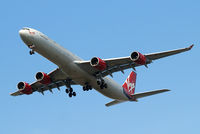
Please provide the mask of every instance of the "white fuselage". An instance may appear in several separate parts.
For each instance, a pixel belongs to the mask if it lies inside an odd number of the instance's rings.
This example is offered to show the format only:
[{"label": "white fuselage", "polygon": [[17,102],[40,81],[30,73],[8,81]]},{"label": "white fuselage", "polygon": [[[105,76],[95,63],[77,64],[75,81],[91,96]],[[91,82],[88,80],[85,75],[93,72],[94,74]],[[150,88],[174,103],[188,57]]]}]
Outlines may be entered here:
[{"label": "white fuselage", "polygon": [[42,33],[36,30],[30,28],[26,28],[19,31],[21,37],[25,44],[30,47],[30,46],[34,47],[32,49],[52,62],[58,66],[67,76],[78,84],[84,86],[87,81],[94,89],[95,89],[104,95],[110,98],[120,100],[128,100],[128,98],[124,95],[122,86],[118,84],[113,80],[107,77],[104,77],[104,80],[108,87],[103,89],[100,89],[99,85],[97,85],[97,78],[92,75],[88,73],[77,65],[74,61],[81,61],[82,59],[78,57],[55,42]]}]

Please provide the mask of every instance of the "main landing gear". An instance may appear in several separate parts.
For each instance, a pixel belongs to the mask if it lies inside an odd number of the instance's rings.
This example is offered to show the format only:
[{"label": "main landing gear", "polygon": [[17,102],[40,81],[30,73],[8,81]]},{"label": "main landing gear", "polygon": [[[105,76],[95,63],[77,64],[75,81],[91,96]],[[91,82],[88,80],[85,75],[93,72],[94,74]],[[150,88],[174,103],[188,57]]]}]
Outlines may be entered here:
[{"label": "main landing gear", "polygon": [[102,89],[107,88],[107,85],[103,79],[97,79],[97,83],[100,87]]},{"label": "main landing gear", "polygon": [[87,91],[92,90],[92,86],[88,84],[90,83],[86,82],[85,85],[84,87],[83,85],[83,91]]},{"label": "main landing gear", "polygon": [[70,82],[72,81],[70,80],[66,80],[65,83],[66,87],[67,87],[65,91],[69,96],[71,99],[72,96],[76,96],[76,92],[74,92],[72,87],[71,86]]}]

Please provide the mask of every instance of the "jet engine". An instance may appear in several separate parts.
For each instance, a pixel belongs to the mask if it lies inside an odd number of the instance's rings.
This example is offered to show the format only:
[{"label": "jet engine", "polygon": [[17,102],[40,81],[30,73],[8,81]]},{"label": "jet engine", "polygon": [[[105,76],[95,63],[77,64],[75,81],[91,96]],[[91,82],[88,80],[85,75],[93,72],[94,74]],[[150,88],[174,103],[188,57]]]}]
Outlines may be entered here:
[{"label": "jet engine", "polygon": [[142,54],[138,52],[132,52],[130,58],[130,59],[136,63],[141,65],[145,65],[146,63],[146,57]]},{"label": "jet engine", "polygon": [[20,91],[21,92],[24,94],[27,94],[28,95],[33,93],[32,88],[28,83],[24,82],[19,82],[17,86],[17,87]]},{"label": "jet engine", "polygon": [[91,66],[101,71],[105,70],[107,66],[106,62],[103,60],[97,57],[93,57],[90,62]]},{"label": "jet engine", "polygon": [[50,76],[43,72],[38,72],[35,77],[37,81],[38,81],[42,84],[43,84],[47,85],[51,83],[51,79]]}]

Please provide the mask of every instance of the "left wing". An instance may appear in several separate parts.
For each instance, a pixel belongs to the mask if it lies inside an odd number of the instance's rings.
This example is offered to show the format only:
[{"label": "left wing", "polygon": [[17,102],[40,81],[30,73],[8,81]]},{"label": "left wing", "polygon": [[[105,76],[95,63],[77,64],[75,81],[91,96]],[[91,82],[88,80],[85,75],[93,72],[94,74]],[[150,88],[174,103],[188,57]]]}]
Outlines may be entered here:
[{"label": "left wing", "polygon": [[[103,60],[106,64],[106,69],[104,70],[99,70],[95,68],[90,65],[90,61],[75,61],[76,64],[89,73],[93,75],[97,75],[99,74],[103,77],[108,76],[106,75],[111,75],[112,77],[112,73],[120,71],[123,72],[123,70],[127,69],[132,68],[135,70],[135,67],[143,65],[145,65],[147,68],[147,64],[149,64],[154,60],[155,60],[169,56],[173,55],[187,51],[191,50],[193,46],[193,45],[190,46],[185,48],[168,51],[155,53],[147,54],[142,55],[144,56],[146,60],[145,64],[140,64],[137,62],[132,60],[131,57],[132,56],[116,58],[107,59],[103,59]],[[137,51],[136,53],[138,53]]]},{"label": "left wing", "polygon": [[[59,87],[60,87],[66,84],[64,80],[66,80],[68,78],[66,74],[62,72],[62,70],[58,68],[54,70],[47,75],[50,76],[51,80],[51,83],[47,85],[41,84],[41,83],[37,81],[31,84],[30,85],[32,89],[33,92],[37,91],[43,94],[44,94],[43,92],[47,90],[49,90],[51,93],[53,88],[58,88],[60,91]],[[15,92],[10,94],[12,96],[17,96],[25,94],[23,93],[19,90]],[[77,84],[73,81],[70,82],[71,85],[74,85]]]}]

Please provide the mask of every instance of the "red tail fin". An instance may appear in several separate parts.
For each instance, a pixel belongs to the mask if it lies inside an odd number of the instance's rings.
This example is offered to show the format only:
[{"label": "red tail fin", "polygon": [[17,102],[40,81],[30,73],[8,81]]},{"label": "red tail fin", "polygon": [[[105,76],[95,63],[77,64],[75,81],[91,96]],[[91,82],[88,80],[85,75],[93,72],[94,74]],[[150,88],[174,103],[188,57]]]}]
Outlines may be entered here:
[{"label": "red tail fin", "polygon": [[123,87],[125,92],[126,92],[126,94],[130,95],[128,96],[134,95],[135,91],[136,79],[136,73],[132,71],[128,77],[127,79],[122,86]]}]

